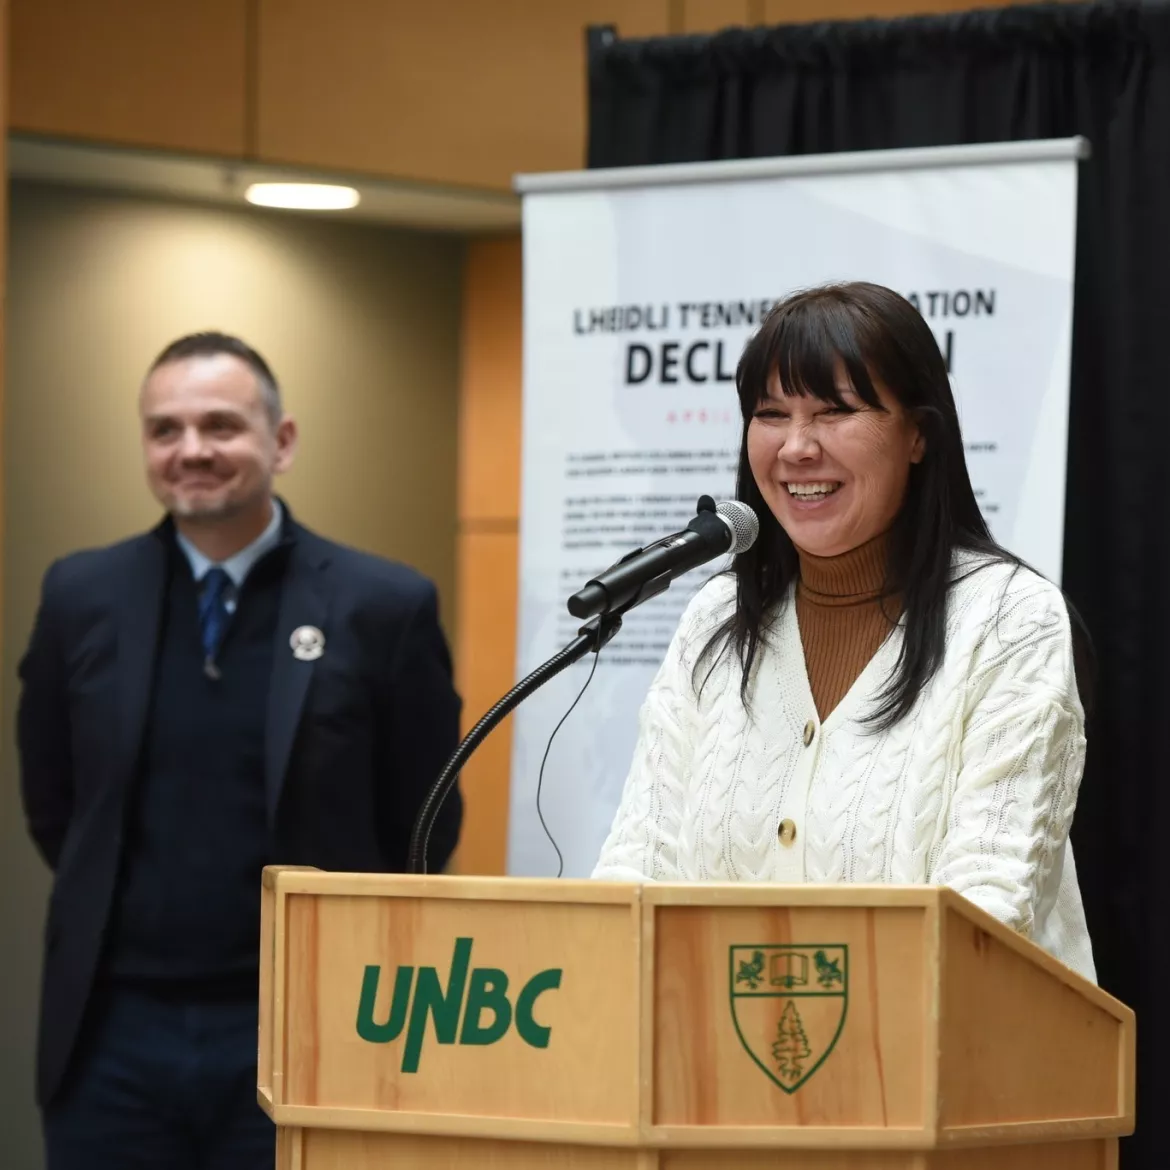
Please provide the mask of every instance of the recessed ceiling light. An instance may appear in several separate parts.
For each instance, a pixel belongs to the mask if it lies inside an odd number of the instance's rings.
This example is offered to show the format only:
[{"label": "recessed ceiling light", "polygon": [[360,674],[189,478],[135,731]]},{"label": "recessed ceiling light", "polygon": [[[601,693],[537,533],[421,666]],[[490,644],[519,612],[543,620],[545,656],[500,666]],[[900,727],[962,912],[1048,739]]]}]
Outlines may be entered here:
[{"label": "recessed ceiling light", "polygon": [[304,210],[339,210],[353,208],[360,202],[360,193],[353,187],[312,183],[253,183],[246,189],[245,196],[248,202],[260,206]]}]

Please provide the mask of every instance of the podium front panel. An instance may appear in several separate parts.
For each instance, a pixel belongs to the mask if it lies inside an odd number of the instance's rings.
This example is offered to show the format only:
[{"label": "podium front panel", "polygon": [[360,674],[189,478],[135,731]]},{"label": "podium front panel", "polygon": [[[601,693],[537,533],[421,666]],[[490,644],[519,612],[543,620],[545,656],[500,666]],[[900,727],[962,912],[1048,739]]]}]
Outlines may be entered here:
[{"label": "podium front panel", "polygon": [[900,1130],[927,1130],[927,1068],[934,993],[928,961],[935,919],[929,906],[888,907],[663,905],[656,909],[654,931],[654,1125],[661,1126],[869,1127]]},{"label": "podium front panel", "polygon": [[404,896],[404,886],[369,877],[346,884],[306,876],[313,890],[296,893],[296,874],[282,878],[283,969],[278,971],[281,1026],[273,1077],[275,1105],[369,1113],[370,1119],[428,1115],[496,1119],[505,1123],[557,1122],[636,1131],[638,1094],[638,999],[641,934],[636,891],[582,882],[581,900],[573,902],[567,885],[555,899],[525,899],[523,883],[509,884],[506,897],[459,897],[459,882],[421,886],[418,897]]}]

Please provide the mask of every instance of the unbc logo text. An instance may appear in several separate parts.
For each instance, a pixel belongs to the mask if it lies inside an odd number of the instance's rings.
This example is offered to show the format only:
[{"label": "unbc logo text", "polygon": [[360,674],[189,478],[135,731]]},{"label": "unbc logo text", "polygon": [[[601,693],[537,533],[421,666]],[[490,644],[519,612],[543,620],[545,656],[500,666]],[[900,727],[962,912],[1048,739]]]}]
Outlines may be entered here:
[{"label": "unbc logo text", "polygon": [[437,967],[424,966],[417,968],[403,965],[397,968],[388,1019],[379,1023],[374,1018],[382,967],[374,965],[365,967],[356,1022],[357,1035],[370,1043],[390,1043],[407,1028],[401,1068],[406,1073],[418,1072],[428,1016],[432,1019],[437,1043],[481,1046],[493,1044],[503,1038],[513,1024],[522,1041],[535,1048],[548,1047],[551,1029],[538,1023],[535,1017],[536,1002],[543,993],[560,987],[562,968],[551,968],[537,973],[520,988],[513,1003],[509,996],[509,975],[499,968],[470,968],[472,938],[457,938],[446,987],[442,986]]}]

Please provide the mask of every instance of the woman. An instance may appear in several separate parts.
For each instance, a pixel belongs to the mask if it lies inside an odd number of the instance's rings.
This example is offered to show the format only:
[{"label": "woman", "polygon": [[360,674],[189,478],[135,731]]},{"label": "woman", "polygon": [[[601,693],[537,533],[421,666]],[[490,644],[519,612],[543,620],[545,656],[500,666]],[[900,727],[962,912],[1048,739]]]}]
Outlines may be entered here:
[{"label": "woman", "polygon": [[762,520],[759,540],[691,601],[643,707],[636,756],[594,876],[626,880],[917,883],[950,886],[1090,979],[1096,976],[1068,835],[1083,767],[1085,721],[1074,669],[1074,629],[1063,593],[995,544],[975,502],[947,371],[931,331],[910,303],[882,286],[854,283],[801,292],[775,307],[742,355],[736,379],[744,425],[737,494]]}]

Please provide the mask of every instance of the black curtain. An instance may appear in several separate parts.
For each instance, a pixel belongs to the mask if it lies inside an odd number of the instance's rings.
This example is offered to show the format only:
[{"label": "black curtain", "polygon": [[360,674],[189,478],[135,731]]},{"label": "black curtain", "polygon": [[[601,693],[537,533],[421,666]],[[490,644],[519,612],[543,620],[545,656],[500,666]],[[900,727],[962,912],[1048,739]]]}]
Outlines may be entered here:
[{"label": "black curtain", "polygon": [[1102,985],[1136,1010],[1138,1018],[1138,1131],[1122,1148],[1125,1170],[1166,1170],[1170,1165],[1170,1076],[1163,1067],[1170,1053],[1170,641],[1170,369],[1170,9],[1164,3],[1023,6],[936,17],[731,30],[716,35],[628,41],[597,31],[590,37],[589,165],[602,167],[1085,135],[1093,155],[1080,169],[1064,585],[1087,622],[1099,655],[1097,698],[1089,726],[1089,758],[1072,836]]}]

